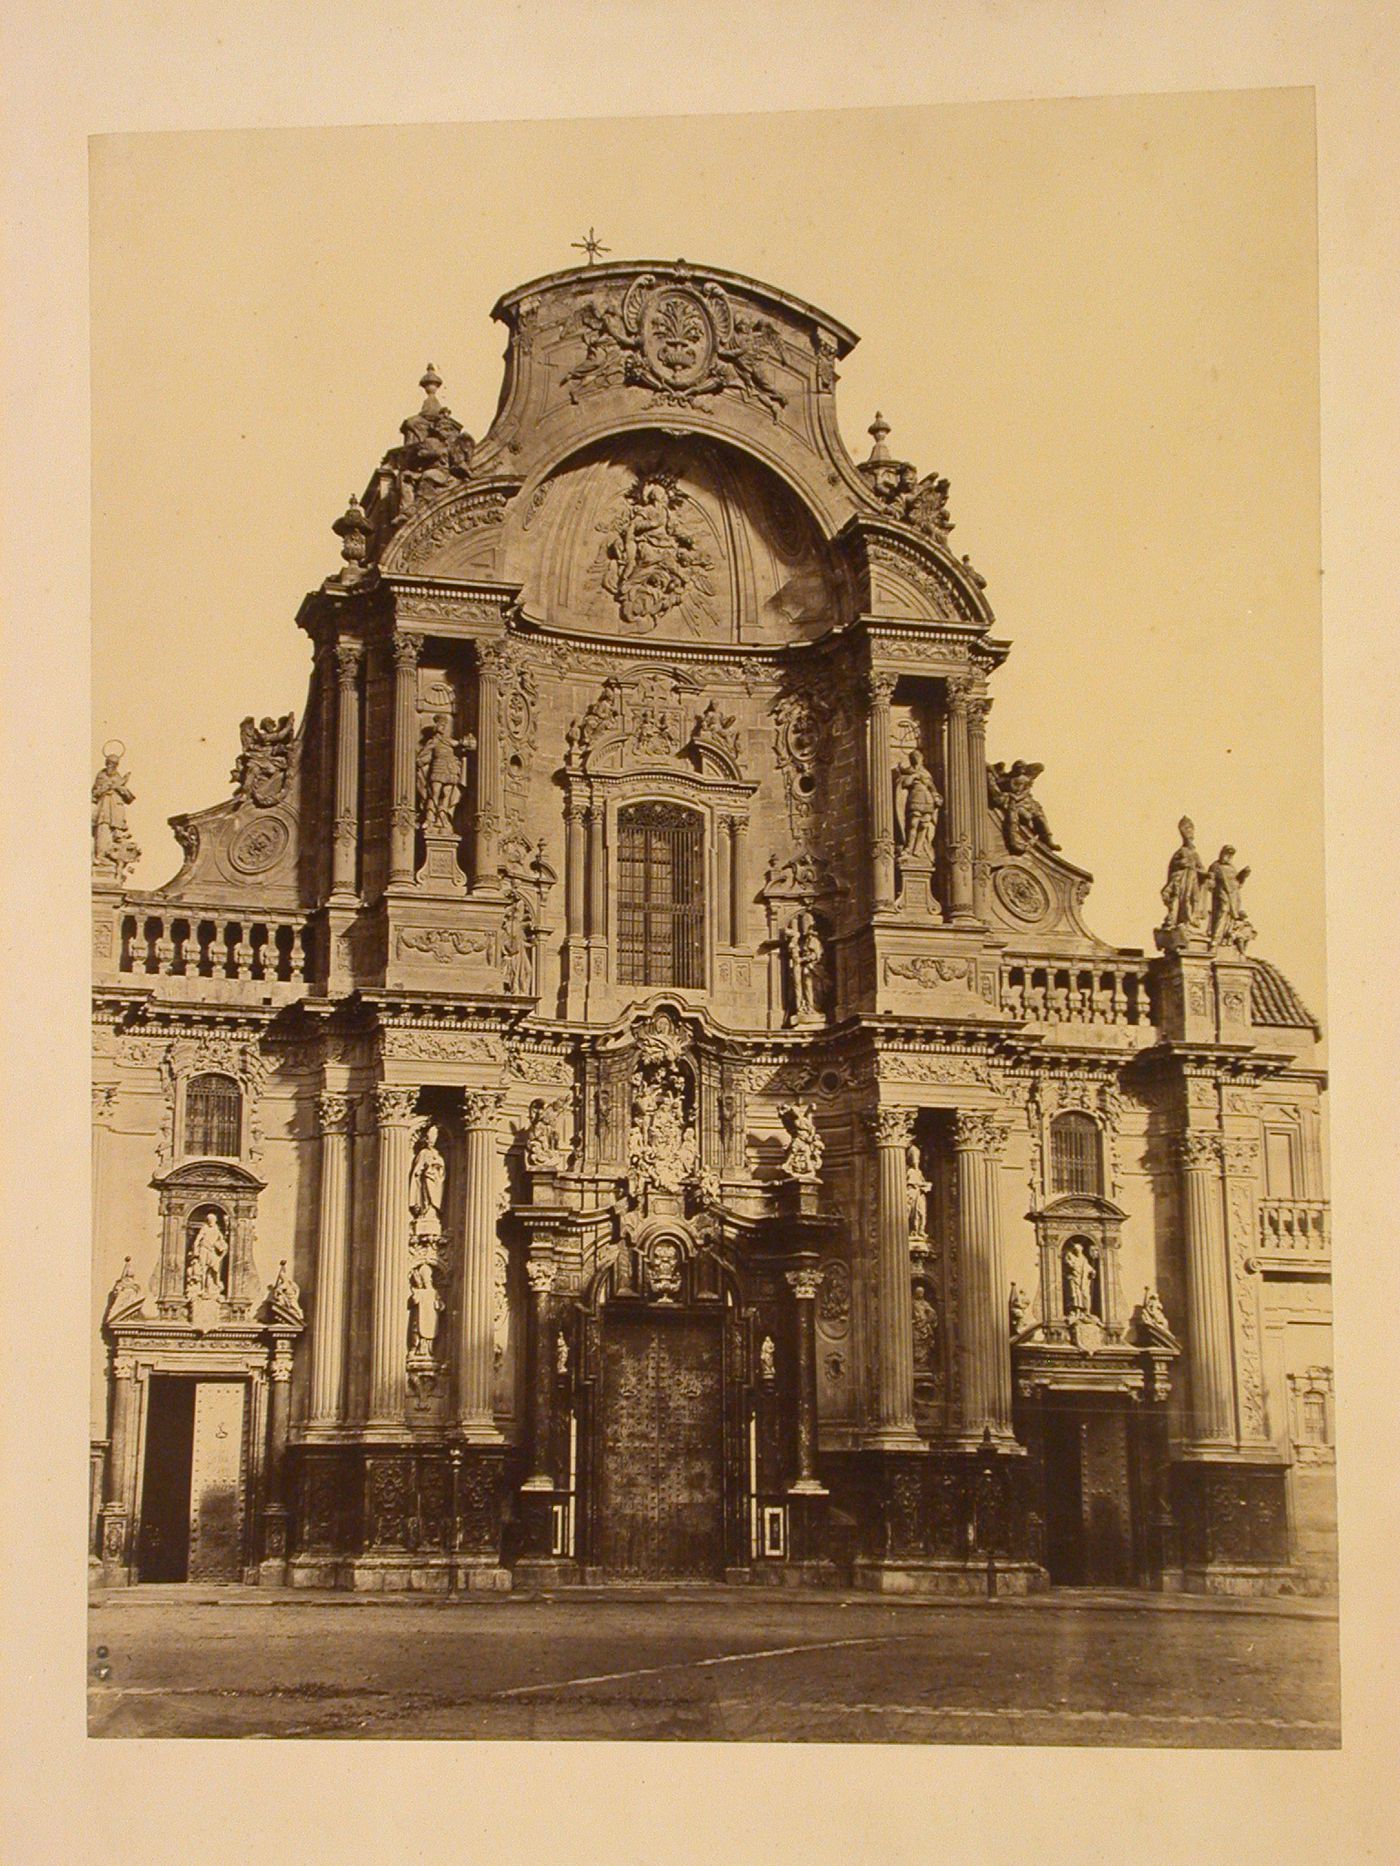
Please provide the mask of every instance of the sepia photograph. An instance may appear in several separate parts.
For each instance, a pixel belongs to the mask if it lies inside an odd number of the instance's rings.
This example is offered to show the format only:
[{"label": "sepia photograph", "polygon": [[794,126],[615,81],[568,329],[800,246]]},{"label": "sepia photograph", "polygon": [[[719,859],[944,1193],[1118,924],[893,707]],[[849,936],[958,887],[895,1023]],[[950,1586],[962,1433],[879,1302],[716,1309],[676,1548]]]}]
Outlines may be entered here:
[{"label": "sepia photograph", "polygon": [[93,1245],[88,1543],[92,1736],[506,1738],[1333,1749],[1341,1742],[1323,904],[1316,174],[1312,94],[1274,90],[780,114],[99,136],[90,143],[93,545],[91,862]]}]

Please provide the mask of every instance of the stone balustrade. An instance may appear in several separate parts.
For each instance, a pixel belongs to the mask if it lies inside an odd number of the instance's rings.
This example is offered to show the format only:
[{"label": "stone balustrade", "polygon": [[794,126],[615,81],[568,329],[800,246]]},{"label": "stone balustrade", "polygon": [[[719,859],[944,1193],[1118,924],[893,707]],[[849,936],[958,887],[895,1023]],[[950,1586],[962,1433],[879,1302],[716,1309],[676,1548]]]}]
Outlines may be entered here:
[{"label": "stone balustrade", "polygon": [[291,983],[304,982],[311,968],[309,933],[302,916],[260,912],[256,916],[235,914],[219,909],[203,910],[182,906],[175,910],[128,907],[114,916],[114,934],[111,943],[113,969],[120,975],[199,978]]},{"label": "stone balustrade", "polygon": [[1330,1263],[1331,1253],[1330,1230],[1330,1207],[1326,1201],[1288,1198],[1260,1200],[1258,1209],[1260,1253],[1267,1256],[1322,1265]]},{"label": "stone balustrade", "polygon": [[1003,961],[1001,976],[1001,1003],[1012,1017],[1035,1023],[1117,1026],[1135,1026],[1151,1022],[1145,964],[1039,965],[1022,961]]}]

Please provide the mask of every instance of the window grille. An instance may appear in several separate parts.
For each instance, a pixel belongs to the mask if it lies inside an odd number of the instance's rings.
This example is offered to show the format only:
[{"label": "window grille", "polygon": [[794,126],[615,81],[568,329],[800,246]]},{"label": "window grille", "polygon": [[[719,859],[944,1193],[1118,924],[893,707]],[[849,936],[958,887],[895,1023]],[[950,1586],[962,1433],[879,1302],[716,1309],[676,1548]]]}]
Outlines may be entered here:
[{"label": "window grille", "polygon": [[702,818],[681,806],[649,803],[626,806],[619,811],[618,884],[618,980],[624,984],[702,987],[704,983],[704,842]]},{"label": "window grille", "polygon": [[241,1151],[241,1093],[234,1079],[218,1074],[202,1074],[190,1078],[185,1089],[184,1152],[187,1156],[237,1158]]},{"label": "window grille", "polygon": [[1051,1168],[1052,1192],[1056,1194],[1083,1194],[1102,1196],[1101,1140],[1097,1124],[1085,1113],[1069,1113],[1055,1117],[1051,1130]]}]

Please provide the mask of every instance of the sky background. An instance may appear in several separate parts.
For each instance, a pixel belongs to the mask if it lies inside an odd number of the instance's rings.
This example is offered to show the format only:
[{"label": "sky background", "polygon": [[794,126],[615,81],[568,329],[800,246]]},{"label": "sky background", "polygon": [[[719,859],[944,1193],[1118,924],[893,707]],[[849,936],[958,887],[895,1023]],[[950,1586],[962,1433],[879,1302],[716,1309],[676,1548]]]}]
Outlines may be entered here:
[{"label": "sky background", "polygon": [[1178,816],[1192,814],[1207,860],[1227,840],[1254,871],[1245,893],[1257,944],[1323,1013],[1316,280],[1312,99],[1301,89],[766,115],[97,137],[92,143],[93,769],[109,736],[126,742],[142,887],[163,884],[180,860],[165,818],[225,798],[242,716],[303,709],[310,647],[292,621],[302,594],[339,565],[331,524],[421,399],[416,380],[431,358],[452,411],[479,437],[495,409],[505,332],[488,315],[500,292],[579,260],[572,246],[592,224],[615,258],[678,258],[748,273],[811,301],[859,332],[836,397],[847,448],[862,459],[876,407],[892,425],[891,450],[952,479],[953,550],[972,555],[1013,653],[994,681],[988,757],[1044,762],[1038,793],[1067,856],[1096,874],[1085,918],[1104,938],[1148,949]]}]

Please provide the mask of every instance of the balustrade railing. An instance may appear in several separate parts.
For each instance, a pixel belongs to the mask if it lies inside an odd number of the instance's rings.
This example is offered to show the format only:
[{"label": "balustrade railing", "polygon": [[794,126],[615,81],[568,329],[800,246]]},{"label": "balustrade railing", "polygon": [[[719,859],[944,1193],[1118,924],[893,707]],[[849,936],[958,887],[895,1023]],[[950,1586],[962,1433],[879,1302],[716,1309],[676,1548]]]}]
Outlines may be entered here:
[{"label": "balustrade railing", "polygon": [[305,981],[311,969],[310,935],[300,916],[262,913],[254,916],[183,907],[175,911],[153,911],[138,907],[116,915],[114,946],[115,969],[120,975],[186,977],[293,983]]},{"label": "balustrade railing", "polygon": [[1044,1024],[1082,1024],[1112,1026],[1135,1026],[1151,1022],[1145,965],[1039,965],[1011,962],[1002,964],[1001,1004],[1013,1017]]},{"label": "balustrade railing", "polygon": [[1297,1260],[1330,1261],[1330,1207],[1326,1201],[1293,1199],[1264,1199],[1258,1204],[1260,1253]]}]

